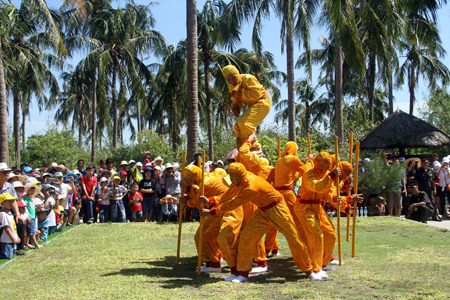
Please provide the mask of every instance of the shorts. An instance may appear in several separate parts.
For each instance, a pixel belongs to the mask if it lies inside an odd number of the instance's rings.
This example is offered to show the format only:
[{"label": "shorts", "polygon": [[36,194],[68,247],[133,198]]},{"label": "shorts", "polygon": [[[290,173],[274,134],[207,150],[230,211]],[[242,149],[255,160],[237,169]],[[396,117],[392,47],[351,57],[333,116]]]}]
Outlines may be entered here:
[{"label": "shorts", "polygon": [[36,234],[36,219],[31,219],[31,222],[27,224],[27,235],[31,236],[35,236]]},{"label": "shorts", "polygon": [[11,259],[14,251],[14,244],[12,243],[0,243],[0,259]]},{"label": "shorts", "polygon": [[142,210],[140,211],[133,211],[131,212],[132,216],[132,220],[135,221],[138,219],[142,219],[143,217],[143,212]]},{"label": "shorts", "polygon": [[401,209],[402,207],[402,202],[401,191],[399,190],[395,191],[386,193],[387,204],[387,208],[389,209],[393,209],[394,207],[394,205],[397,209]]}]

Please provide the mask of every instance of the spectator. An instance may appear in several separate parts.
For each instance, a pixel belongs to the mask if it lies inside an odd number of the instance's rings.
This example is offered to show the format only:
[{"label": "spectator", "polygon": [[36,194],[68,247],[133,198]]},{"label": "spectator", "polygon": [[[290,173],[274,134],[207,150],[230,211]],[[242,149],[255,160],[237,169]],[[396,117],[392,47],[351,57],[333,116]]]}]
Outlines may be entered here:
[{"label": "spectator", "polygon": [[25,177],[22,175],[13,173],[12,171],[10,174],[9,172],[8,182],[12,184],[12,183],[17,181],[21,183],[23,183],[25,181]]},{"label": "spectator", "polygon": [[223,169],[224,167],[224,163],[220,160],[217,161],[218,167]]},{"label": "spectator", "polygon": [[[35,205],[32,199],[34,197],[40,192],[41,188],[40,186],[29,183],[25,186],[27,195],[24,198],[24,202],[27,206],[29,214],[30,221],[27,225],[27,234],[36,248],[41,249],[44,248],[38,244],[36,240],[36,231],[37,227],[36,218],[36,214]],[[33,246],[29,245],[27,240],[24,247],[27,248],[34,248]]]},{"label": "spectator", "polygon": [[[194,159],[193,162],[190,163],[190,165],[197,165],[198,167],[198,163],[202,164],[202,154],[200,153],[196,153],[193,158]],[[205,163],[205,172],[209,172],[210,168],[208,163]]]},{"label": "spectator", "polygon": [[91,224],[93,221],[93,211],[95,200],[94,196],[95,190],[97,183],[97,178],[93,177],[94,171],[91,165],[86,168],[86,175],[81,177],[82,197],[82,205],[83,219],[83,223]]},{"label": "spectator", "polygon": [[42,183],[45,184],[49,184],[50,182],[51,177],[52,179],[52,174],[50,173],[44,173],[42,177]]},{"label": "spectator", "polygon": [[435,185],[436,175],[433,169],[429,167],[429,158],[421,158],[421,166],[415,174],[415,181],[417,181],[419,185],[419,190],[426,193],[430,201],[430,203],[433,207],[433,211],[432,220],[435,221],[443,221],[439,217],[437,213],[437,207],[434,206],[434,197],[437,193]]},{"label": "spectator", "polygon": [[[146,166],[146,164],[150,163],[149,157],[150,158],[151,157],[151,153],[148,151],[147,150],[144,154],[144,161],[143,165]],[[160,158],[159,156],[158,158]]]},{"label": "spectator", "polygon": [[385,207],[383,203],[384,202],[384,198],[382,196],[378,196],[375,200],[375,198],[373,198],[370,205],[368,209],[368,216],[384,216],[385,214]]},{"label": "spectator", "polygon": [[180,172],[177,171],[178,168],[173,168],[173,166],[169,163],[165,165],[165,170],[163,171],[163,175],[160,180],[160,183],[166,185],[166,194],[170,194],[171,196],[172,197],[178,199],[180,195],[181,190],[180,187],[181,180],[181,176]]},{"label": "spectator", "polygon": [[117,173],[115,169],[113,164],[113,160],[111,158],[107,158],[106,161],[106,168],[109,170],[110,174],[110,180],[113,180],[114,176],[116,176]]},{"label": "spectator", "polygon": [[[402,206],[402,192],[404,189],[404,179],[402,178],[398,183],[398,189],[394,191],[390,191],[386,192],[387,205],[389,214],[389,216],[393,216],[394,210],[394,206],[395,208],[395,217],[399,217],[401,216]],[[389,165],[396,164],[394,165],[398,165],[400,164],[398,160],[399,159],[393,159]],[[381,215],[381,212],[377,212],[376,216]],[[375,205],[373,208],[375,213],[376,204],[374,204]],[[378,201],[376,199],[375,203]],[[384,206],[383,209],[385,209]]]},{"label": "spectator", "polygon": [[445,157],[442,162],[441,168],[439,170],[437,174],[437,177],[439,177],[439,187],[437,191],[439,193],[440,201],[439,199],[440,205],[440,212],[442,216],[442,218],[447,219],[449,219],[450,217],[446,209],[446,197],[448,201],[449,199],[450,201],[450,191],[448,190],[447,189],[447,185],[450,184],[449,169],[448,171],[449,162],[449,158]]},{"label": "spectator", "polygon": [[79,171],[82,176],[86,175],[86,170],[85,172],[84,167],[85,163],[84,160],[80,159],[77,162],[77,167],[78,173]]},{"label": "spectator", "polygon": [[100,163],[100,168],[102,169],[106,169],[106,162],[103,158],[99,163]]},{"label": "spectator", "polygon": [[139,172],[140,173],[142,173],[143,164],[141,162],[137,162],[136,165],[135,165]]},{"label": "spectator", "polygon": [[109,221],[110,221],[110,190],[108,186],[109,181],[106,177],[101,177],[100,180],[100,186],[97,190],[98,199],[99,205],[99,220],[101,223],[105,223]]},{"label": "spectator", "polygon": [[48,184],[42,184],[42,189],[41,191],[44,197],[44,203],[43,207],[48,210],[50,210],[48,216],[47,215],[48,223],[48,235],[51,235],[55,233],[56,229],[56,221],[55,214],[53,209],[55,205],[55,201],[54,197],[55,193],[53,186],[52,186]]},{"label": "spectator", "polygon": [[[72,174],[69,179],[70,180],[70,184],[65,183],[63,182],[64,178],[63,174],[61,172],[57,172],[55,175],[55,181],[52,185],[54,186],[55,190],[55,194],[57,199],[63,198],[64,200],[63,204],[62,205],[64,209],[64,213],[68,216],[69,212],[69,194],[76,193],[76,188],[74,183],[76,175]],[[78,180],[78,176],[76,179]]]},{"label": "spectator", "polygon": [[[157,166],[159,166],[161,169],[161,171],[164,171],[165,167],[163,164],[163,160],[159,155],[154,161],[154,165]],[[145,166],[146,166],[145,162],[144,165]]]},{"label": "spectator", "polygon": [[435,178],[434,185],[436,192],[435,196],[434,197],[434,204],[435,208],[439,209],[440,207],[440,202],[439,183],[439,178],[437,175],[438,172],[441,167],[441,164],[437,161],[436,160],[433,164],[433,169],[435,173]]},{"label": "spectator", "polygon": [[127,171],[128,167],[128,163],[125,161],[121,161],[120,166],[121,171]]},{"label": "spectator", "polygon": [[56,168],[58,173],[59,172],[61,172],[64,176],[66,173],[66,167],[62,164],[61,164]]},{"label": "spectator", "polygon": [[154,173],[153,169],[150,167],[146,167],[144,170],[144,178],[140,181],[139,185],[139,189],[143,196],[143,200],[142,204],[143,210],[143,215],[144,219],[152,220],[153,209],[155,204],[155,191],[156,181],[153,177]]},{"label": "spectator", "polygon": [[123,198],[127,193],[127,189],[121,185],[120,184],[121,180],[119,176],[115,176],[113,179],[114,187],[111,189],[110,196],[111,222],[126,222],[126,215],[124,205],[122,200]]},{"label": "spectator", "polygon": [[49,234],[49,227],[50,221],[48,218],[48,216],[51,210],[49,209],[41,209],[36,213],[37,217],[38,224],[37,228],[39,232],[39,242],[46,241]]},{"label": "spectator", "polygon": [[132,175],[132,171],[131,171],[135,166],[136,162],[133,160],[131,160],[128,162],[127,179],[131,184]]},{"label": "spectator", "polygon": [[120,172],[120,185],[124,187],[127,191],[124,196],[122,200],[124,208],[125,208],[126,219],[127,221],[131,220],[131,212],[129,204],[128,196],[131,191],[130,188],[130,183],[127,179],[128,174],[126,170],[124,170]]},{"label": "spectator", "polygon": [[0,259],[11,259],[14,252],[14,245],[19,243],[20,241],[16,233],[16,227],[12,213],[10,211],[12,208],[13,203],[15,203],[18,198],[13,196],[8,193],[2,193],[0,196],[0,204],[2,204],[2,209],[0,213],[0,226],[3,230],[0,239]]},{"label": "spectator", "polygon": [[141,193],[139,191],[139,185],[136,181],[131,184],[131,192],[129,195],[129,203],[131,207],[131,212],[132,218],[132,222],[143,221],[143,216],[142,207],[143,197]]},{"label": "spectator", "polygon": [[336,208],[335,210],[335,206],[334,208],[329,201],[326,201],[326,202],[323,208],[326,214],[330,217],[336,217],[337,213]]},{"label": "spectator", "polygon": [[433,207],[426,193],[422,191],[419,192],[419,188],[418,183],[414,181],[410,181],[408,184],[408,191],[410,192],[409,199],[408,213],[407,218],[419,222],[427,224],[427,219],[432,216],[433,211]]},{"label": "spectator", "polygon": [[66,226],[68,218],[64,214],[64,208],[62,205],[63,201],[64,203],[64,198],[61,197],[61,198],[56,201],[55,210],[54,208],[56,223],[56,232],[60,232],[64,230]]},{"label": "spectator", "polygon": [[67,225],[72,227],[77,224],[79,224],[79,215],[81,207],[81,200],[76,199],[76,200],[73,201],[73,208],[75,208],[75,212],[71,218],[70,215],[68,221]]}]

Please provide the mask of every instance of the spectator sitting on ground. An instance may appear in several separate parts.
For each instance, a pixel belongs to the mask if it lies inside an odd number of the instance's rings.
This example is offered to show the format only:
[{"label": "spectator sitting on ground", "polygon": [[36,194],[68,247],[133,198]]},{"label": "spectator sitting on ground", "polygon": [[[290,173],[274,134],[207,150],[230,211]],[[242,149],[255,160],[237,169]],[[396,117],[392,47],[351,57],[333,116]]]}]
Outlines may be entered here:
[{"label": "spectator sitting on ground", "polygon": [[73,201],[73,208],[75,208],[75,212],[72,217],[68,219],[67,225],[72,227],[75,225],[80,224],[80,220],[79,213],[81,209],[81,200],[77,200],[79,199]]},{"label": "spectator sitting on ground", "polygon": [[10,211],[14,202],[19,198],[13,196],[8,193],[4,193],[0,195],[0,204],[2,205],[2,209],[0,213],[0,226],[3,230],[0,239],[0,259],[11,259],[14,252],[14,245],[20,243],[20,240],[16,232],[16,226],[11,212]]},{"label": "spectator sitting on ground", "polygon": [[57,200],[54,211],[55,212],[56,226],[56,232],[59,232],[64,230],[66,226],[68,217],[64,213],[64,208],[62,205],[65,199],[61,198]]},{"label": "spectator sitting on ground", "polygon": [[385,207],[383,203],[384,202],[384,198],[382,196],[378,196],[375,200],[375,198],[370,199],[373,201],[368,209],[368,216],[384,216],[385,214]]},{"label": "spectator sitting on ground", "polygon": [[409,202],[408,213],[407,218],[415,221],[427,224],[427,219],[431,216],[433,212],[433,208],[427,194],[422,191],[419,191],[419,187],[418,182],[414,181],[410,181],[408,184],[408,190],[410,194],[409,197]]},{"label": "spectator sitting on ground", "polygon": [[45,241],[47,241],[47,236],[48,238],[50,220],[48,218],[48,214],[49,214],[51,210],[49,209],[42,209],[36,212],[38,224],[37,228],[39,232],[39,240],[40,242]]}]

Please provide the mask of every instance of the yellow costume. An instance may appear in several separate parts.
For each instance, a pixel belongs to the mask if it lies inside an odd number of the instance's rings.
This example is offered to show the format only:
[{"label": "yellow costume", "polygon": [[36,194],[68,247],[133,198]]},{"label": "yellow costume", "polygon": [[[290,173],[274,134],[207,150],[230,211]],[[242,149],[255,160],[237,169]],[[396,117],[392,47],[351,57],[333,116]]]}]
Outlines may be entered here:
[{"label": "yellow costume", "polygon": [[248,172],[242,164],[238,163],[232,163],[229,167],[228,171],[230,175],[239,178],[240,182],[238,186],[233,185],[229,188],[236,188],[236,197],[229,200],[224,199],[219,205],[211,209],[211,215],[215,216],[235,209],[247,202],[253,202],[258,208],[246,227],[240,235],[240,239],[237,258],[237,270],[241,276],[248,277],[248,273],[252,268],[253,257],[255,253],[256,246],[270,226],[274,227],[286,237],[293,256],[294,261],[297,267],[308,274],[312,274],[312,267],[307,248],[298,236],[297,230],[282,195],[263,179]]},{"label": "yellow costume", "polygon": [[[203,233],[204,241],[202,249],[202,260],[210,265],[214,268],[220,268],[219,248],[217,241],[217,237],[222,215],[213,217],[206,217],[203,221]],[[188,186],[186,189],[191,199],[186,201],[186,206],[193,208],[194,207],[201,208],[199,197],[200,195],[200,188],[197,184],[201,181],[202,170],[198,167],[194,165],[187,165],[182,172],[182,181],[188,182]],[[210,175],[209,173],[205,173],[204,187],[205,197],[210,197],[219,196],[225,193],[228,189],[223,183],[221,178],[215,175]],[[194,238],[198,250],[200,233],[198,229]],[[210,238],[215,234],[215,238]]]},{"label": "yellow costume", "polygon": [[[288,142],[286,145],[281,158],[275,163],[274,180],[273,185],[275,189],[279,191],[283,196],[298,230],[302,240],[306,241],[306,236],[299,221],[296,216],[294,210],[294,205],[296,201],[296,197],[293,191],[293,183],[299,179],[304,173],[313,168],[313,164],[312,159],[308,159],[304,165],[301,161],[300,158],[296,156],[298,149],[296,142]],[[272,251],[275,255],[278,249],[275,245],[275,243],[277,232],[273,227],[267,232],[265,243],[266,253]]]},{"label": "yellow costume", "polygon": [[231,75],[235,75],[237,79],[237,85],[229,85],[229,89],[230,93],[234,93],[232,108],[231,106],[232,111],[237,108],[240,110],[244,104],[247,104],[247,109],[237,120],[234,127],[235,135],[243,140],[247,139],[255,130],[268,114],[271,108],[271,102],[269,94],[259,82],[255,76],[248,74],[240,74],[236,67],[229,65],[223,68],[223,74],[225,78]]},{"label": "yellow costume", "polygon": [[294,206],[295,213],[302,226],[305,231],[307,238],[307,243],[314,271],[318,272],[322,269],[324,261],[328,263],[331,259],[332,253],[336,239],[333,225],[323,210],[322,205],[329,194],[336,176],[325,169],[324,172],[319,169],[319,164],[329,164],[331,160],[330,155],[324,151],[316,155],[314,162],[314,168],[305,173],[302,178],[302,185],[298,194],[297,201]]}]

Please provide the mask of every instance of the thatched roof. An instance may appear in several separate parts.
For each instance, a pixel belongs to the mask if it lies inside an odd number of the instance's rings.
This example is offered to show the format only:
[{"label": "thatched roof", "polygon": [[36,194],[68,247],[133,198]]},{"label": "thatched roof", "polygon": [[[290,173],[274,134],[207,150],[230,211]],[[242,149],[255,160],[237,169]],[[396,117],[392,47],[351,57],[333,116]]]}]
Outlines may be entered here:
[{"label": "thatched roof", "polygon": [[360,141],[360,149],[372,149],[395,148],[430,147],[437,147],[446,145],[450,145],[450,136],[446,134],[432,125],[398,109],[395,113],[383,121],[371,131],[364,136]]}]

